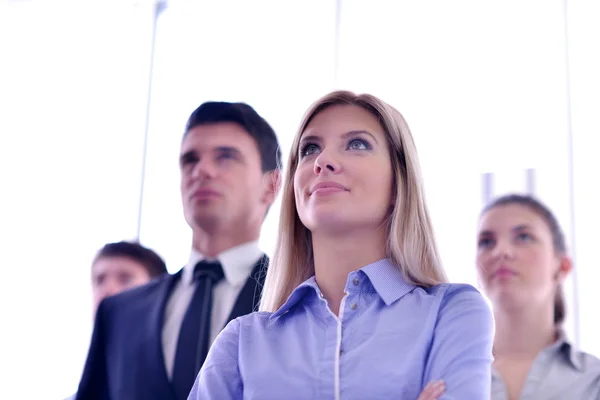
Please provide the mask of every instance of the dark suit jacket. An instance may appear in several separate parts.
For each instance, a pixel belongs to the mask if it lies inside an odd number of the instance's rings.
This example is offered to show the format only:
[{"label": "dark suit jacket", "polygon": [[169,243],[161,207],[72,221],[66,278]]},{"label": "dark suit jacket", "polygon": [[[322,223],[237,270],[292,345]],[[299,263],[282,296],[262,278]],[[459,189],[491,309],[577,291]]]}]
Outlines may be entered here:
[{"label": "dark suit jacket", "polygon": [[[77,400],[176,400],[174,390],[166,372],[162,346],[162,330],[165,308],[170,295],[181,274],[181,269],[178,273],[161,277],[145,285],[106,299],[99,305],[89,352],[76,397]],[[240,293],[230,315],[229,321],[256,310],[262,288],[268,259],[264,255],[254,267],[249,278]]]}]

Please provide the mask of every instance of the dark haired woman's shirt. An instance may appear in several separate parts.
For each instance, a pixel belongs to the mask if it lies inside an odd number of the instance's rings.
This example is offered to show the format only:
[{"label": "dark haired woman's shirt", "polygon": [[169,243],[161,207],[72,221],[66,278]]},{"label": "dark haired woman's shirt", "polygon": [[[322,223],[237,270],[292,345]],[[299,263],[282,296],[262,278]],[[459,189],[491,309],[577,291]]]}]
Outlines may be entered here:
[{"label": "dark haired woman's shirt", "polygon": [[[579,351],[567,341],[563,332],[560,331],[556,342],[541,352],[534,361],[528,375],[519,400],[600,400],[600,359],[584,352]],[[492,400],[508,400],[506,388],[499,374],[493,370],[492,375]]]}]

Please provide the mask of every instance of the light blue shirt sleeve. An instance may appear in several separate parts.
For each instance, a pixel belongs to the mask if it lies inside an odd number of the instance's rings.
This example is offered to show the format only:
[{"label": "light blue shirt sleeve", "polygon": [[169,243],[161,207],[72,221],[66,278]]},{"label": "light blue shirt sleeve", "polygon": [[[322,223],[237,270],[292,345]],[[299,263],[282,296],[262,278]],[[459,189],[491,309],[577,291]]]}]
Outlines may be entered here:
[{"label": "light blue shirt sleeve", "polygon": [[494,324],[493,315],[489,307],[480,293],[472,287],[467,285],[451,285],[444,297],[439,312],[428,361],[424,373],[424,382],[429,382],[433,380],[444,380],[447,389],[440,399],[446,400],[481,399],[490,399],[491,393],[491,365],[493,360],[492,351],[494,332]]},{"label": "light blue shirt sleeve", "polygon": [[243,399],[243,387],[239,371],[238,360],[240,324],[237,319],[230,322],[226,326],[217,337],[211,347],[201,370],[188,397],[188,400],[218,400],[239,399]]}]

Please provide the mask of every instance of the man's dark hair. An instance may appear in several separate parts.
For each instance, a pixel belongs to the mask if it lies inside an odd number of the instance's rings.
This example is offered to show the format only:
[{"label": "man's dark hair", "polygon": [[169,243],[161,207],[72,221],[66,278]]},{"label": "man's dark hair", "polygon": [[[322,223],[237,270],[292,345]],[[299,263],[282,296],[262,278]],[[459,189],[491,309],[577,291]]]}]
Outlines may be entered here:
[{"label": "man's dark hair", "polygon": [[146,270],[151,278],[167,273],[166,264],[160,256],[152,250],[143,246],[138,243],[134,242],[120,241],[122,242],[109,243],[105,245],[99,250],[94,259],[93,263],[102,258],[123,257],[128,258],[142,265]]},{"label": "man's dark hair", "polygon": [[234,103],[226,102],[205,102],[194,111],[189,118],[186,125],[184,137],[192,129],[198,126],[202,125],[227,122],[237,123],[242,127],[255,139],[260,153],[262,170],[266,172],[279,168],[281,164],[281,154],[277,137],[273,129],[252,107],[245,103],[238,102]]}]

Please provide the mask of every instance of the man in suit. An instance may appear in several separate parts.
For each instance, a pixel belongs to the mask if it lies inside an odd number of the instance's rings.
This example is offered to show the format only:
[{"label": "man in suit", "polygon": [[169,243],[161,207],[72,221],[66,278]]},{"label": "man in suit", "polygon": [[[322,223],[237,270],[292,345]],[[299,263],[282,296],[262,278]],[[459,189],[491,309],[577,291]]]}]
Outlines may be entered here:
[{"label": "man in suit", "polygon": [[266,257],[258,248],[258,237],[267,210],[274,201],[279,180],[280,150],[274,130],[249,105],[241,103],[209,102],[203,104],[192,113],[187,123],[180,154],[181,192],[185,218],[192,229],[192,249],[188,263],[178,273],[161,277],[144,286],[107,298],[98,308],[90,349],[76,398],[80,400],[181,400],[186,399],[211,343],[226,323],[235,318],[253,311],[258,302],[267,263]]}]

